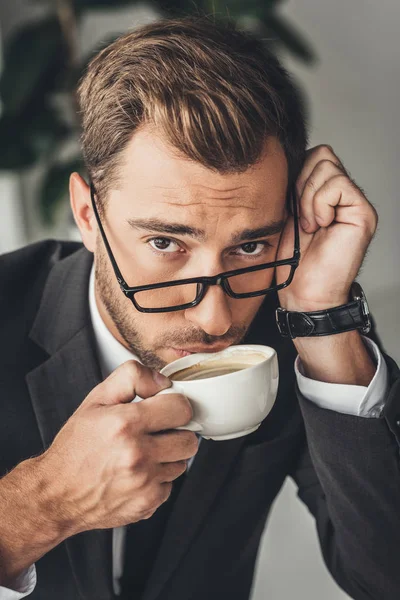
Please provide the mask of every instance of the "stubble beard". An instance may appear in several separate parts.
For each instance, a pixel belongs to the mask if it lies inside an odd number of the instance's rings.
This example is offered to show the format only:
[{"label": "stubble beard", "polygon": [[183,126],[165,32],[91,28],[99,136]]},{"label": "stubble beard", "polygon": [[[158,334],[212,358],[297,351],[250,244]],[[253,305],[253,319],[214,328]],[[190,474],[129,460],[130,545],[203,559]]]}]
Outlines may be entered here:
[{"label": "stubble beard", "polygon": [[95,274],[95,283],[97,293],[102,303],[115,326],[126,347],[145,365],[158,371],[162,369],[167,363],[160,358],[156,353],[144,347],[144,343],[141,336],[137,330],[134,318],[131,314],[128,314],[123,301],[125,298],[119,288],[116,292],[113,277],[113,273],[110,273],[110,265],[108,256],[106,256],[101,243],[98,237],[96,247]]}]

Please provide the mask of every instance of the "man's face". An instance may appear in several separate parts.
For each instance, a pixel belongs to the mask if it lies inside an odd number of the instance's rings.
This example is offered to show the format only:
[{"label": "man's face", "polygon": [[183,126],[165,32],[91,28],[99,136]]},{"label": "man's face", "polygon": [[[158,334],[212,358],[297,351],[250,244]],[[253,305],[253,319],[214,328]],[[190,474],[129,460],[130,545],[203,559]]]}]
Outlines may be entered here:
[{"label": "man's face", "polygon": [[[180,156],[150,129],[144,129],[135,134],[123,154],[118,190],[110,190],[105,214],[102,218],[107,237],[122,274],[130,287],[171,280],[211,275],[275,260],[280,237],[279,232],[271,236],[243,237],[243,233],[286,220],[287,163],[283,149],[274,137],[267,140],[264,154],[259,163],[242,173],[219,174]],[[96,297],[100,312],[108,327],[121,343],[134,352],[146,365],[158,369],[190,352],[214,352],[242,340],[265,297],[235,299],[227,296],[220,286],[211,286],[200,304],[189,309],[165,313],[144,313],[137,311],[129,299],[121,292],[99,233],[95,253],[96,283]],[[193,229],[185,232],[174,225]],[[270,284],[274,277],[271,269]]]}]

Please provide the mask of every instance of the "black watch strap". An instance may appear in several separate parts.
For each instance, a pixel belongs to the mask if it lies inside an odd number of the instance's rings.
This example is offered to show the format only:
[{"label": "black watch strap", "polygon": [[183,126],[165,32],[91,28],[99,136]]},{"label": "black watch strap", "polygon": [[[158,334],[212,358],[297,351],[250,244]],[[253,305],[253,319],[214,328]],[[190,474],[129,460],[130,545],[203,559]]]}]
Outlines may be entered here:
[{"label": "black watch strap", "polygon": [[306,312],[302,312],[288,311],[279,307],[276,311],[276,319],[279,331],[283,337],[289,337],[293,339],[297,337],[308,337],[332,335],[356,329],[360,329],[364,333],[368,333],[371,326],[369,316],[369,311],[364,292],[359,284],[355,282],[352,287],[352,295],[354,299],[348,303],[340,306],[320,311]]}]

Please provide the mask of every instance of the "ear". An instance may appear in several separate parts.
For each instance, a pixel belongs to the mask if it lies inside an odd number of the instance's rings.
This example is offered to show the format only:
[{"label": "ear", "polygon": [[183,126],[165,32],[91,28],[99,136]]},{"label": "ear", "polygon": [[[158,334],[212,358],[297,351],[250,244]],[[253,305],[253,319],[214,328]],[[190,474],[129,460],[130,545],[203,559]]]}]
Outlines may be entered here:
[{"label": "ear", "polygon": [[92,206],[89,186],[77,172],[71,174],[69,185],[70,199],[71,207],[77,227],[79,228],[82,240],[85,246],[90,252],[94,252],[96,244],[97,229],[97,225],[93,211]]}]

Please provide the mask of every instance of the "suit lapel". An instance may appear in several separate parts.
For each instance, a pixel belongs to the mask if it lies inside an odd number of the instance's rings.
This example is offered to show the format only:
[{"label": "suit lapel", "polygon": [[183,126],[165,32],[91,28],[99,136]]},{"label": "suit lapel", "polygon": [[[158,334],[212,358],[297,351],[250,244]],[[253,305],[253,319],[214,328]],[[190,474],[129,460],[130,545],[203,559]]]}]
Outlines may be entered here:
[{"label": "suit lapel", "polygon": [[[58,432],[86,396],[101,380],[100,372],[95,353],[88,310],[88,280],[91,264],[90,256],[82,250],[54,266],[49,276],[39,311],[31,333],[31,338],[49,353],[50,358],[28,374],[26,379],[43,444],[44,450],[50,445]],[[94,530],[74,536],[65,541],[68,556],[81,598],[87,600],[109,600],[114,597],[112,589],[112,530]]]}]

